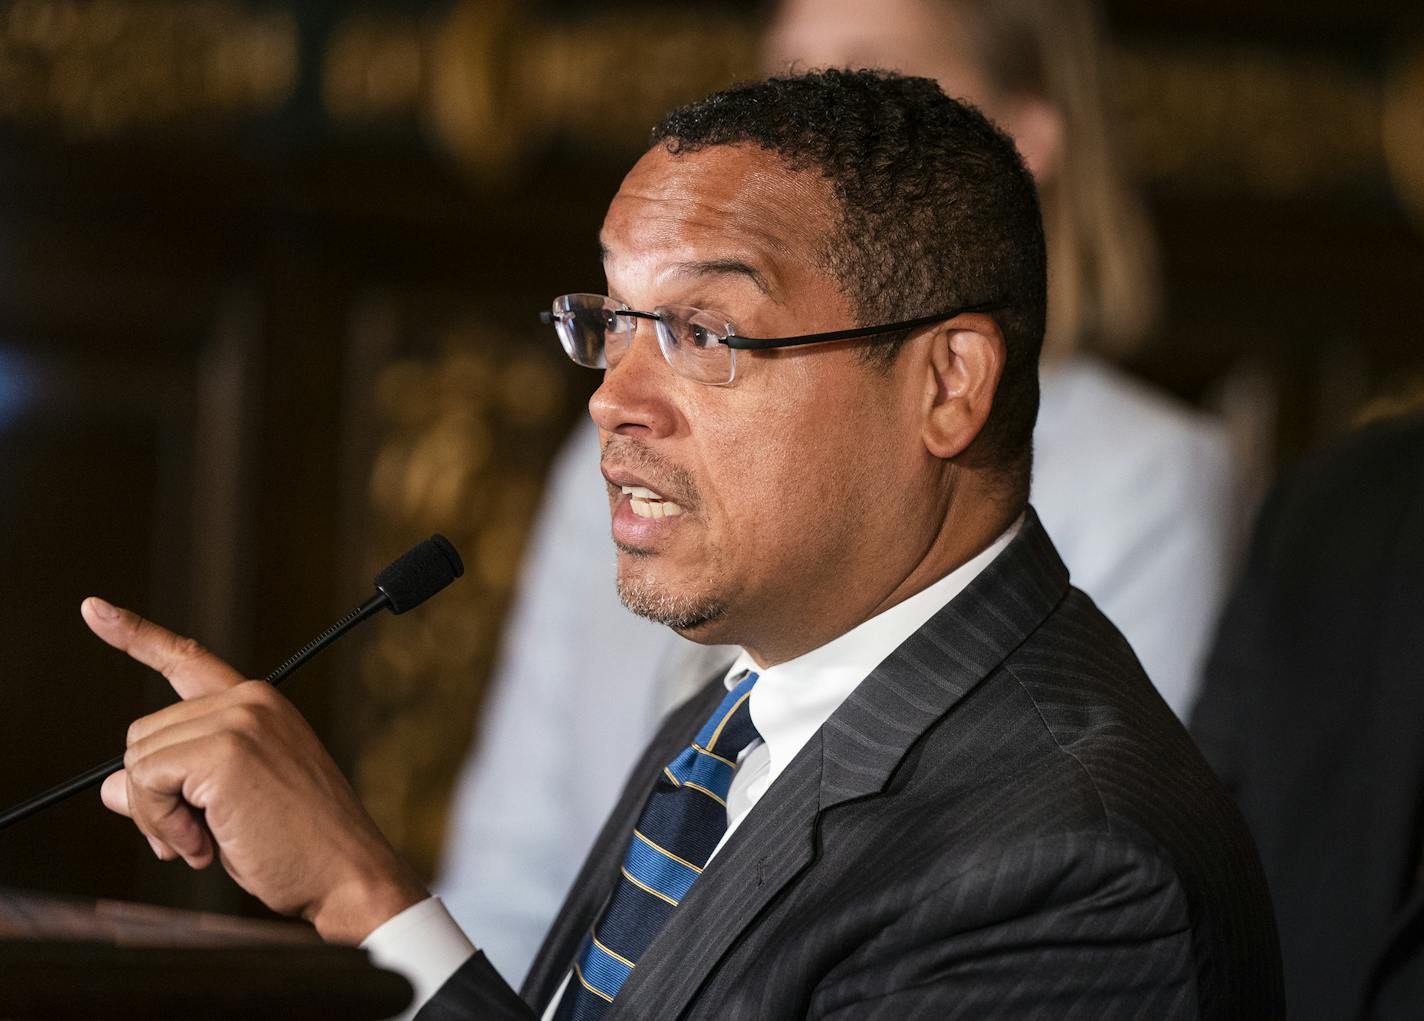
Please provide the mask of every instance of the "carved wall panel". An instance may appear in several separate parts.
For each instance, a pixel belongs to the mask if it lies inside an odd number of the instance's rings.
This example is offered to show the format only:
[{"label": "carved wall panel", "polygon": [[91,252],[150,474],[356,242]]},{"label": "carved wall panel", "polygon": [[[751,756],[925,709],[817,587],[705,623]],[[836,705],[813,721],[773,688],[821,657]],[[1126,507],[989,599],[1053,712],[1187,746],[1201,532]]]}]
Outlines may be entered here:
[{"label": "carved wall panel", "polygon": [[445,322],[385,305],[393,358],[375,368],[366,405],[373,415],[372,449],[363,485],[371,512],[365,545],[370,572],[415,540],[438,530],[461,551],[467,573],[456,584],[408,616],[380,620],[355,666],[361,689],[351,699],[356,756],[353,779],[364,801],[385,832],[422,870],[433,873],[443,833],[445,807],[456,769],[471,738],[549,460],[582,402],[550,333],[547,344],[534,343],[530,335],[456,311]]}]

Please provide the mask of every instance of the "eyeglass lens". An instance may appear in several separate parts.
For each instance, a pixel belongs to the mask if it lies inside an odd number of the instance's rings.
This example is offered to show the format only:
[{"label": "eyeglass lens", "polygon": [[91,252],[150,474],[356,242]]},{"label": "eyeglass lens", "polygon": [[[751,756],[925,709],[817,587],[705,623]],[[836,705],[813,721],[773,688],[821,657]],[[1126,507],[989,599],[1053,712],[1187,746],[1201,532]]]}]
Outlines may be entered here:
[{"label": "eyeglass lens", "polygon": [[[735,372],[735,351],[723,343],[733,330],[723,317],[688,306],[659,306],[654,309],[656,334],[663,357],[680,376],[717,386],[731,382]],[[631,309],[609,297],[589,294],[570,294],[554,300],[552,318],[563,348],[575,363],[592,368],[616,366],[631,343],[641,317],[631,314]]]}]

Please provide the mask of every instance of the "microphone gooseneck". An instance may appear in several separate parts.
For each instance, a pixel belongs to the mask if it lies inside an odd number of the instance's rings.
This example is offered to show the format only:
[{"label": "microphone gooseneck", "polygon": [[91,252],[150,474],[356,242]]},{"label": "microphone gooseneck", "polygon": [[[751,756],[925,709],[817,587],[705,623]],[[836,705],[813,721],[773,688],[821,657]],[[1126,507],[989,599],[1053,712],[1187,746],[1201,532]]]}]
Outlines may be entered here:
[{"label": "microphone gooseneck", "polygon": [[377,593],[319,635],[264,678],[267,683],[277,685],[300,666],[355,625],[384,608],[389,608],[393,614],[401,614],[424,602],[463,574],[463,564],[452,544],[438,533],[406,552],[377,574],[374,583]]},{"label": "microphone gooseneck", "polygon": [[379,592],[359,607],[351,611],[264,677],[266,682],[275,686],[324,648],[359,623],[388,605],[388,598]]},{"label": "microphone gooseneck", "polygon": [[[268,674],[263,680],[275,686],[356,625],[385,608],[398,615],[413,608],[443,589],[464,573],[463,563],[452,544],[442,535],[435,534],[403,554],[376,575],[374,584],[377,591],[371,598],[350,612]],[[0,813],[0,830],[22,820],[101,782],[111,774],[123,768],[124,755],[119,755],[84,772],[45,792]]]}]

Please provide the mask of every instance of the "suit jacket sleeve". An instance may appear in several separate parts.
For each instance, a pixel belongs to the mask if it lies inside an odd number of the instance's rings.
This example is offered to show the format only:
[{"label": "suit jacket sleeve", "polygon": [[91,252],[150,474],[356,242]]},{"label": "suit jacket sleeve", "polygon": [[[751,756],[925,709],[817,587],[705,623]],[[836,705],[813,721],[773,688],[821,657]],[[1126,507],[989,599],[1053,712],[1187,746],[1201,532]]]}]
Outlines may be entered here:
[{"label": "suit jacket sleeve", "polygon": [[1093,833],[1060,835],[1027,843],[946,882],[933,896],[864,943],[859,950],[817,986],[808,1016],[829,1021],[908,1020],[953,1017],[995,1018],[1060,1017],[1194,1019],[1200,1015],[1186,901],[1173,870],[1158,855],[1119,838]]},{"label": "suit jacket sleeve", "polygon": [[521,1021],[538,1021],[536,1014],[501,977],[483,953],[476,952],[416,1014],[415,1021]]}]

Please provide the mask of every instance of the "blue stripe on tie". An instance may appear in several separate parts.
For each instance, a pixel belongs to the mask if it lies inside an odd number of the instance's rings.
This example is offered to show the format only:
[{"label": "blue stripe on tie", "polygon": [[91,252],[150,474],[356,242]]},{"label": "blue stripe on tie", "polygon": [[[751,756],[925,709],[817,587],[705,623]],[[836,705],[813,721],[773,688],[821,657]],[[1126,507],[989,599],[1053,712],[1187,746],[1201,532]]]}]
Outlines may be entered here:
[{"label": "blue stripe on tie", "polygon": [[692,785],[712,792],[724,802],[735,770],[720,759],[690,747],[685,749],[666,767],[680,786]]},{"label": "blue stripe on tie", "polygon": [[607,953],[594,942],[588,942],[580,963],[580,969],[584,982],[606,995],[610,1000],[615,997],[633,970],[630,966]]},{"label": "blue stripe on tie", "polygon": [[697,870],[673,859],[652,846],[636,833],[625,858],[625,867],[636,880],[666,895],[675,901],[681,901],[699,874]]}]

